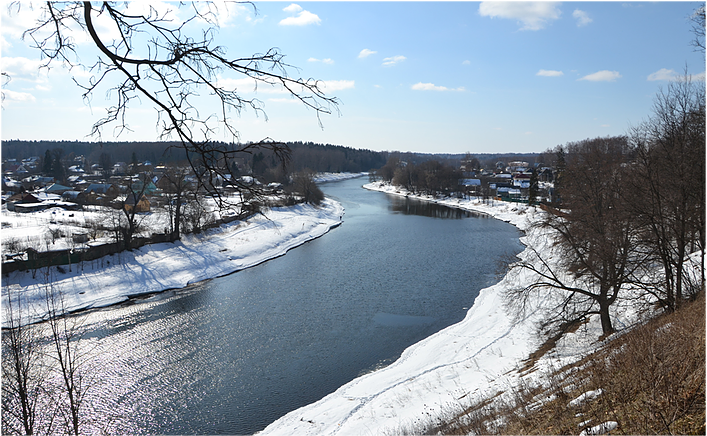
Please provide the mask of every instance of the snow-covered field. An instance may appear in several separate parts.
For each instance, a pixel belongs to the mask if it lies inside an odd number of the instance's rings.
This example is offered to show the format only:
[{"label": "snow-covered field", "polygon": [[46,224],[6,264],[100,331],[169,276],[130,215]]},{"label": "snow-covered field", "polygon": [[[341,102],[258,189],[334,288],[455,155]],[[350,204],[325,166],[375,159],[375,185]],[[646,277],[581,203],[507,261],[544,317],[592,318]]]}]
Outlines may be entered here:
[{"label": "snow-covered field", "polygon": [[[408,348],[397,361],[387,367],[357,378],[319,401],[289,413],[266,428],[262,434],[394,434],[398,429],[421,430],[435,418],[471,403],[474,399],[504,391],[520,382],[519,363],[539,346],[535,326],[540,316],[542,304],[521,319],[510,315],[504,307],[503,290],[529,283],[533,278],[521,270],[507,275],[497,284],[482,290],[464,320]],[[67,309],[72,310],[110,305],[124,300],[133,295],[183,287],[194,282],[227,274],[284,254],[287,250],[322,235],[341,222],[344,211],[339,203],[327,199],[321,207],[301,205],[270,210],[266,218],[258,217],[245,223],[234,222],[198,235],[188,235],[176,243],[156,244],[86,263],[62,274],[51,268],[53,285],[63,293]],[[542,212],[524,205],[499,202],[484,203],[474,200],[423,198],[441,204],[483,213],[508,222],[525,232],[521,242],[552,259],[549,238],[531,225]],[[557,367],[578,359],[598,346],[597,339],[602,332],[597,319],[575,332],[565,336],[554,349],[535,365],[541,369]],[[28,302],[26,316],[37,320],[43,316],[43,284],[47,279],[40,270],[37,274],[17,272],[3,278],[3,284],[22,292]],[[614,315],[617,328],[631,323],[635,312],[618,306]],[[379,183],[365,185],[369,189],[404,195],[396,188]],[[330,175],[319,180],[337,180],[338,176]],[[539,370],[524,377],[537,377]],[[528,258],[527,249],[519,257]],[[36,223],[40,228],[47,223]]]}]

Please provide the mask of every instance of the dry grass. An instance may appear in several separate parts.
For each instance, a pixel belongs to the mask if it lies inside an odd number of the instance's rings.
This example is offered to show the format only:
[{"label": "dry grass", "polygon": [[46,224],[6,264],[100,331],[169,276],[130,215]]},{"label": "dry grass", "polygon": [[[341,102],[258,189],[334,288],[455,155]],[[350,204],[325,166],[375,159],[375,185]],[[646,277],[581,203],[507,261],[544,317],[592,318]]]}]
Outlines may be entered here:
[{"label": "dry grass", "polygon": [[[514,394],[514,400],[500,405],[487,400],[471,406],[445,424],[428,429],[429,433],[456,434],[578,434],[584,429],[612,420],[619,424],[612,434],[705,434],[705,301],[703,292],[695,301],[686,304],[678,311],[658,317],[610,342],[607,346],[573,365],[559,369],[547,375],[546,388],[519,387]],[[584,393],[600,389],[602,394],[577,406],[569,406],[570,402]]]}]

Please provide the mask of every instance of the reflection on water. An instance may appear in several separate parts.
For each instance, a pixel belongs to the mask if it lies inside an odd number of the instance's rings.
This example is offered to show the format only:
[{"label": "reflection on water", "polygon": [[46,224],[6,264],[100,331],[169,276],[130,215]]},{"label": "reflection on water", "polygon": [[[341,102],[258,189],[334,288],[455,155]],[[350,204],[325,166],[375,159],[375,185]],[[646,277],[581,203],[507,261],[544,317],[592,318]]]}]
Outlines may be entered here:
[{"label": "reflection on water", "polygon": [[472,217],[486,217],[486,215],[471,212],[456,208],[452,208],[434,203],[393,195],[389,195],[390,202],[388,209],[394,213],[399,213],[407,215],[414,215],[445,219],[460,219]]}]

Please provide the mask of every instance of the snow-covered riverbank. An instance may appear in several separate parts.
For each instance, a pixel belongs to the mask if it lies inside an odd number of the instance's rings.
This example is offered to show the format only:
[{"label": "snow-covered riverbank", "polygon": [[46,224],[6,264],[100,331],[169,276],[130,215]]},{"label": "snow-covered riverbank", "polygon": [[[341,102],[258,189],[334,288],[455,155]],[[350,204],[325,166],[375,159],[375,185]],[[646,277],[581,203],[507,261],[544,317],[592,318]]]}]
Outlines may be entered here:
[{"label": "snow-covered riverbank", "polygon": [[[519,269],[506,275],[498,284],[482,290],[463,321],[447,328],[408,348],[397,361],[389,366],[358,378],[317,402],[289,413],[266,428],[261,434],[358,435],[394,434],[401,430],[413,433],[424,430],[436,418],[459,411],[476,399],[488,397],[518,385],[522,376],[518,370],[523,360],[540,345],[535,331],[541,310],[537,310],[520,319],[509,314],[505,307],[504,290],[529,284],[533,278]],[[551,255],[551,246],[546,234],[530,225],[544,212],[525,205],[493,201],[486,203],[476,200],[449,199],[441,200],[417,197],[449,206],[487,214],[512,224],[526,233],[521,242],[543,254]],[[578,359],[598,346],[597,340],[601,331],[596,319],[583,328],[564,337],[551,353],[544,356],[535,366],[541,369],[559,366]],[[400,195],[408,195],[395,187],[379,182],[368,184],[364,188]],[[527,258],[530,252],[527,248],[519,257]],[[619,325],[623,314],[616,313]],[[536,377],[539,371],[524,376]],[[632,311],[624,311],[627,317]]]},{"label": "snow-covered riverbank", "polygon": [[[515,319],[504,310],[503,292],[507,289],[529,283],[530,277],[520,272],[506,275],[498,284],[482,290],[464,320],[408,348],[396,362],[387,367],[356,379],[319,401],[289,413],[266,428],[263,434],[395,434],[397,429],[421,430],[437,417],[461,408],[477,398],[504,391],[520,383],[521,374],[515,369],[540,344],[535,335],[535,325],[540,312],[529,313],[524,319]],[[321,208],[303,205],[271,210],[266,218],[258,217],[246,223],[235,222],[199,235],[188,235],[177,243],[157,244],[85,264],[79,269],[73,264],[71,272],[58,273],[56,267],[51,268],[54,286],[63,292],[68,310],[105,306],[126,300],[129,296],[175,288],[249,267],[283,254],[289,249],[322,235],[342,221],[343,209],[339,203],[327,199]],[[523,205],[498,202],[485,203],[475,200],[423,198],[429,201],[486,214],[510,223],[525,232],[524,243],[547,255],[551,255],[548,237],[530,226],[543,213]],[[536,365],[541,368],[559,366],[577,359],[597,346],[600,329],[598,322],[592,321],[577,332],[566,336],[555,349]],[[46,280],[39,271],[33,279],[32,273],[13,273],[2,282],[22,291],[34,305],[28,311],[36,319],[43,317],[43,284]],[[401,195],[407,194],[388,185],[373,183],[365,188]],[[626,317],[617,315],[618,328]],[[519,257],[529,255],[527,249]],[[526,376],[536,377],[539,371]]]},{"label": "snow-covered riverbank", "polygon": [[236,221],[199,234],[184,235],[181,240],[174,243],[155,244],[78,265],[61,267],[66,273],[60,273],[56,267],[40,269],[34,272],[14,272],[2,277],[3,287],[21,291],[25,311],[23,315],[24,321],[41,320],[46,314],[44,293],[45,285],[50,280],[55,290],[61,291],[66,309],[70,311],[107,306],[126,300],[131,296],[184,287],[195,282],[225,275],[253,266],[284,254],[290,249],[323,235],[341,223],[344,211],[340,203],[327,199],[319,207],[304,205],[271,209],[265,216],[257,216],[245,222]]}]

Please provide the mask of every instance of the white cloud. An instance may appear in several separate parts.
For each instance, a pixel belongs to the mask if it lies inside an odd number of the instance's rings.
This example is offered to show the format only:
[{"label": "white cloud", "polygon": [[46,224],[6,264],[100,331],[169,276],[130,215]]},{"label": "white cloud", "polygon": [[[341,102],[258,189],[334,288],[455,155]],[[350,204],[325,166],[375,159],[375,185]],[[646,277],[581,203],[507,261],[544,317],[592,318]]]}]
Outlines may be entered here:
[{"label": "white cloud", "polygon": [[612,82],[622,77],[619,72],[615,71],[602,70],[585,76],[577,80],[582,80],[599,82],[601,81]]},{"label": "white cloud", "polygon": [[[279,84],[269,84],[261,82],[257,82],[251,78],[243,78],[235,79],[218,77],[216,85],[227,89],[236,90],[240,93],[275,94],[287,94],[290,92]],[[317,81],[317,85],[325,92],[334,92],[346,89],[351,89],[355,87],[355,81],[351,80],[324,80]],[[306,92],[300,85],[291,84],[291,87],[298,92]],[[268,101],[277,101],[278,99],[269,98]]]},{"label": "white cloud", "polygon": [[3,88],[2,93],[4,102],[22,102],[29,101],[33,102],[37,100],[33,95],[25,92],[17,92]]},{"label": "white cloud", "polygon": [[578,20],[577,21],[577,25],[578,27],[582,27],[587,25],[593,21],[586,12],[578,9],[576,9],[573,13],[573,17]]},{"label": "white cloud", "polygon": [[312,57],[308,59],[308,62],[321,62],[329,65],[333,65],[335,62],[335,61],[329,58],[322,59],[322,60],[315,58]]},{"label": "white cloud", "polygon": [[647,81],[669,81],[673,80],[679,76],[677,72],[671,69],[662,68],[658,71],[651,74],[647,77]]},{"label": "white cloud", "polygon": [[303,8],[297,4],[295,4],[293,3],[283,9],[283,11],[290,13],[295,14],[299,12],[303,11]]},{"label": "white cloud", "polygon": [[42,62],[37,59],[30,59],[22,57],[1,57],[0,60],[1,70],[9,75],[12,80],[24,80],[40,84],[48,82],[47,73],[49,73],[47,69],[40,69]]},{"label": "white cloud", "polygon": [[280,25],[284,25],[303,26],[313,24],[321,24],[321,19],[317,15],[305,10],[298,5],[294,3],[283,9],[283,11],[293,14],[297,14],[294,16],[288,17],[284,19],[279,22]]},{"label": "white cloud", "polygon": [[401,55],[396,55],[398,56],[388,57],[383,59],[383,65],[386,66],[392,66],[405,60],[406,60],[406,57]]},{"label": "white cloud", "polygon": [[693,74],[695,75],[690,75],[691,80],[694,81],[705,81],[706,79],[706,72],[701,72],[703,73]]},{"label": "white cloud", "polygon": [[275,94],[286,94],[288,91],[278,84],[270,84],[256,81],[255,79],[249,78],[240,78],[238,79],[226,78],[219,76],[217,79],[216,85],[230,90],[235,90],[241,93],[252,93]]},{"label": "white cloud", "polygon": [[364,49],[359,53],[358,58],[365,58],[369,56],[377,53],[378,52],[374,51],[368,49]]},{"label": "white cloud", "polygon": [[691,82],[701,81],[705,81],[705,72],[700,73],[683,75],[685,74],[677,74],[672,78],[667,80],[673,80],[678,82],[682,82],[686,80],[693,81]]},{"label": "white cloud", "polygon": [[561,71],[553,70],[548,70],[540,69],[536,74],[537,76],[552,77],[557,77],[562,76],[565,74]]},{"label": "white cloud", "polygon": [[[200,12],[210,12],[210,18],[215,19],[221,27],[228,27],[234,25],[237,17],[243,16],[245,20],[249,22],[253,20],[251,13],[254,13],[254,9],[248,5],[231,2],[227,0],[217,0],[209,2],[200,2],[193,4],[198,8]],[[146,2],[130,2],[133,3],[148,3]]]},{"label": "white cloud", "polygon": [[494,18],[503,18],[516,20],[522,24],[521,30],[538,30],[542,29],[551,21],[558,19],[562,15],[557,3],[553,2],[518,2],[490,1],[488,2],[482,2],[479,6],[479,15]]},{"label": "white cloud", "polygon": [[0,19],[2,23],[0,31],[4,37],[9,37],[13,39],[19,39],[25,30],[35,27],[37,22],[41,17],[43,8],[23,2],[18,2],[12,5],[4,4],[0,8]]},{"label": "white cloud", "polygon": [[469,65],[472,63],[468,60],[466,60],[462,62],[462,65]]},{"label": "white cloud", "polygon": [[324,91],[329,92],[334,92],[343,90],[348,89],[353,89],[355,86],[355,80],[331,80],[329,81],[322,81],[317,83]]},{"label": "white cloud", "polygon": [[442,86],[435,85],[432,83],[426,83],[418,82],[418,84],[412,85],[411,89],[415,90],[426,91],[465,91],[464,87],[454,88],[449,88]]},{"label": "white cloud", "polygon": [[300,101],[296,99],[292,98],[271,98],[267,99],[268,102],[285,103],[294,103],[292,104],[300,103]]}]

